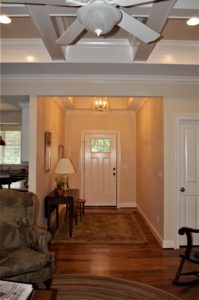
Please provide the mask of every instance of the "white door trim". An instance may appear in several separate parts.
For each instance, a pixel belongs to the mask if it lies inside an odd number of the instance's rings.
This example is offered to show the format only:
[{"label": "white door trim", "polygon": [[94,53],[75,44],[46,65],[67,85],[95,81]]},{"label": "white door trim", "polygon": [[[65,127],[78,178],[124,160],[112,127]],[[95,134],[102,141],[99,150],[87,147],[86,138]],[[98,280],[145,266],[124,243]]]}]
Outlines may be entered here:
[{"label": "white door trim", "polygon": [[175,212],[174,215],[175,221],[174,219],[175,229],[174,237],[175,239],[175,248],[178,249],[180,244],[179,233],[178,235],[179,221],[179,209],[180,189],[179,170],[180,161],[178,160],[180,159],[178,153],[179,153],[180,143],[180,123],[183,121],[199,121],[199,114],[176,114],[175,117],[175,186],[174,184],[175,190],[175,203],[174,208]]},{"label": "white door trim", "polygon": [[99,134],[108,135],[112,134],[116,135],[116,142],[117,140],[116,147],[117,154],[116,157],[117,166],[116,189],[116,201],[118,209],[120,206],[120,183],[121,163],[121,152],[120,135],[120,131],[118,130],[83,130],[81,134],[81,159],[80,157],[81,165],[81,178],[80,191],[80,195],[83,199],[84,197],[84,187],[85,181],[84,177],[85,177],[84,168],[85,162],[84,163],[85,153],[84,154],[85,149],[84,145],[85,135],[88,134]]}]

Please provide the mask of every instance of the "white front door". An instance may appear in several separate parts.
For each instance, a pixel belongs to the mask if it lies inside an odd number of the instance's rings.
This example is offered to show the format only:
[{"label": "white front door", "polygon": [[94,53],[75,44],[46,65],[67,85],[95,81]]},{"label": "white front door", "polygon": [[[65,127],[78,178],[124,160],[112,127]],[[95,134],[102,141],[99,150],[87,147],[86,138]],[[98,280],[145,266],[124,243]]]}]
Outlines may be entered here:
[{"label": "white front door", "polygon": [[[179,202],[178,206],[179,216],[179,228],[183,226],[195,228],[199,228],[199,120],[181,120],[179,126],[179,163],[178,167],[179,181],[178,191],[179,195]],[[186,240],[184,236],[180,236],[179,245],[186,245]],[[194,236],[194,244],[199,244],[199,235]]]},{"label": "white front door", "polygon": [[84,153],[84,168],[85,172],[84,181],[84,194],[86,201],[86,205],[93,206],[116,206],[116,173],[117,169],[116,162],[116,151],[117,147],[116,140],[116,134],[85,134],[84,139],[85,150]]}]

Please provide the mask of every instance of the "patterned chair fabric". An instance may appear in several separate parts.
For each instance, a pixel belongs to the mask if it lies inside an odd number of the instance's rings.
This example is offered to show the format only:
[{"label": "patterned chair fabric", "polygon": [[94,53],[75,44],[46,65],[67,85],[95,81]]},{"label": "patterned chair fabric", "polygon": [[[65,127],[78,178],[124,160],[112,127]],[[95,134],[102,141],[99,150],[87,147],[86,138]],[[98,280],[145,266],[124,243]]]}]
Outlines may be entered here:
[{"label": "patterned chair fabric", "polygon": [[54,253],[48,252],[48,243],[51,238],[51,234],[45,229],[34,225],[35,223],[36,199],[37,199],[35,194],[30,192],[21,192],[9,189],[0,189],[0,279],[13,281],[26,282],[37,284],[44,282],[50,282],[55,266],[55,258]]}]

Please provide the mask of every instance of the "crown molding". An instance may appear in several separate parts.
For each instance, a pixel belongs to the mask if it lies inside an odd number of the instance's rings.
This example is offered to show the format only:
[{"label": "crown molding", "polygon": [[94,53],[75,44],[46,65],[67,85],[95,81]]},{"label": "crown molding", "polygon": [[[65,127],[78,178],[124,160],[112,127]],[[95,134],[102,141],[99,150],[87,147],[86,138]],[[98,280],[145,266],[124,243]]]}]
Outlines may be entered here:
[{"label": "crown molding", "polygon": [[[105,39],[83,39],[75,45],[64,47],[66,54],[66,61],[59,61],[63,63],[83,63],[87,62],[89,63],[98,62],[102,63],[104,62],[119,63],[138,64],[134,62],[132,56],[134,50],[127,39]],[[26,58],[29,54],[35,57],[34,63],[39,62],[43,63],[52,61],[47,50],[42,40],[40,39],[0,39],[1,57],[2,62],[17,62],[19,63],[26,62]],[[181,41],[161,40],[157,44],[150,57],[147,63],[167,63],[166,58],[168,54],[172,56],[173,60],[168,63],[173,64],[199,64],[198,54],[199,48],[199,41]]]},{"label": "crown molding", "polygon": [[194,84],[199,85],[199,76],[173,76],[161,75],[153,76],[149,75],[145,76],[130,75],[130,76],[123,75],[119,76],[115,75],[94,75],[90,76],[86,75],[56,75],[36,74],[34,75],[22,74],[20,75],[0,75],[0,79],[2,83],[44,83],[56,84],[57,83],[61,84],[62,83],[82,83],[86,84],[95,83],[103,84],[108,83],[113,83],[117,84],[122,83],[127,83],[150,84]]}]

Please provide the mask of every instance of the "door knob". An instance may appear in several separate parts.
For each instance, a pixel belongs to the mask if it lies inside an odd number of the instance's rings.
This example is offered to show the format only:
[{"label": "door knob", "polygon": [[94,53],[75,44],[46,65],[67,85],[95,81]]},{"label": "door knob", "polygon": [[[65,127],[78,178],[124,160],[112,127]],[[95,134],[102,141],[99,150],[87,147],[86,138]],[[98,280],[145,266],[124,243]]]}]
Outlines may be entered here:
[{"label": "door knob", "polygon": [[180,190],[181,192],[185,192],[185,188],[183,187],[181,187]]},{"label": "door knob", "polygon": [[115,176],[117,174],[115,172],[111,175]]}]

